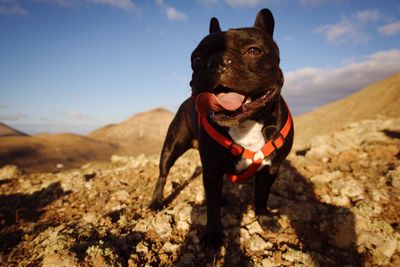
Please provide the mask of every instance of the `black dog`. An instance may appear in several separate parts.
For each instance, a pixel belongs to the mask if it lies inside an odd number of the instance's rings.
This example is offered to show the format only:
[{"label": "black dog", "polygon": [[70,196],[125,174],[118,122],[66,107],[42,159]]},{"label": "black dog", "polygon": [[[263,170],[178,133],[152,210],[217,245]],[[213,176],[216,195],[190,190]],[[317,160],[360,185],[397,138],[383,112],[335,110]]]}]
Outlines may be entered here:
[{"label": "black dog", "polygon": [[289,110],[280,94],[283,83],[283,75],[279,65],[280,61],[279,50],[273,39],[274,21],[272,14],[267,8],[258,13],[253,27],[221,31],[218,20],[212,17],[210,24],[210,34],[204,38],[193,52],[191,57],[193,73],[191,82],[192,96],[181,105],[171,124],[162,150],[160,162],[160,173],[150,206],[153,210],[162,208],[163,190],[169,170],[179,156],[192,147],[197,139],[203,168],[203,180],[207,204],[207,220],[206,231],[202,239],[206,246],[221,246],[223,234],[220,213],[223,178],[225,173],[233,182],[241,182],[251,177],[255,178],[255,211],[257,215],[267,215],[267,201],[271,186],[276,178],[280,165],[289,153],[293,142],[293,126]]}]

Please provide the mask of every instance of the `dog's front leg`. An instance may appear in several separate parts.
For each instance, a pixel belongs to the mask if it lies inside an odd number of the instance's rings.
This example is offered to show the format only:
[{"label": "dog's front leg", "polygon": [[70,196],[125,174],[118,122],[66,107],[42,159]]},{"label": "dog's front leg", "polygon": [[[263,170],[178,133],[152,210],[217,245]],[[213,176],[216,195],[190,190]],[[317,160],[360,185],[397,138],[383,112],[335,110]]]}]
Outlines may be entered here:
[{"label": "dog's front leg", "polygon": [[257,216],[268,215],[267,205],[268,199],[270,192],[272,186],[277,177],[277,173],[271,174],[269,173],[268,168],[269,167],[266,167],[261,171],[255,174],[255,183],[254,194],[255,198],[254,200],[255,212]]},{"label": "dog's front leg", "polygon": [[191,115],[194,108],[193,100],[190,98],[181,105],[176,114],[169,127],[165,141],[161,152],[159,168],[159,177],[156,184],[150,205],[150,208],[154,210],[158,210],[162,208],[163,191],[165,186],[167,177],[170,169],[178,158],[189,149],[193,147],[193,140],[196,138],[194,134],[192,117]]},{"label": "dog's front leg", "polygon": [[220,215],[222,192],[223,178],[223,174],[220,170],[215,170],[203,169],[203,182],[206,196],[207,206],[207,220],[206,229],[205,233],[202,238],[202,244],[206,247],[212,247],[216,248],[222,246],[223,232],[223,228],[221,222],[221,213]]}]

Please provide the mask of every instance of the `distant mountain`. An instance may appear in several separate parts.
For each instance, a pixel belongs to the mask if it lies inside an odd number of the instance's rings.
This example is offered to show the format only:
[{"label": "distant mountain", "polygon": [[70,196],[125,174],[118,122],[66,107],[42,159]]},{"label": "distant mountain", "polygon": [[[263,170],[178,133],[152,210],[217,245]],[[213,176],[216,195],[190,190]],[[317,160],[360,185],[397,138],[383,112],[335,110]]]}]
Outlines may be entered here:
[{"label": "distant mountain", "polygon": [[295,117],[295,142],[296,146],[304,146],[313,136],[332,132],[341,129],[345,124],[367,119],[373,119],[378,117],[391,118],[395,118],[400,117],[400,72],[381,81],[376,82],[345,98],[328,104],[308,113]]},{"label": "distant mountain", "polygon": [[143,153],[147,155],[159,154],[169,125],[173,118],[173,113],[163,108],[159,108],[145,112],[139,113],[118,124],[107,125],[88,134],[89,137],[94,139],[103,141],[117,145],[120,147],[119,153],[127,155],[137,155]]},{"label": "distant mountain", "polygon": [[9,126],[5,124],[0,122],[0,137],[13,136],[26,136],[28,135],[24,133]]},{"label": "distant mountain", "polygon": [[110,156],[117,151],[117,146],[74,134],[46,134],[48,135],[28,136],[12,136],[0,138],[0,167],[9,164],[13,164],[18,166],[28,172],[49,172],[57,170],[57,164],[62,164],[64,168],[79,167],[89,161],[98,161],[109,160]]}]

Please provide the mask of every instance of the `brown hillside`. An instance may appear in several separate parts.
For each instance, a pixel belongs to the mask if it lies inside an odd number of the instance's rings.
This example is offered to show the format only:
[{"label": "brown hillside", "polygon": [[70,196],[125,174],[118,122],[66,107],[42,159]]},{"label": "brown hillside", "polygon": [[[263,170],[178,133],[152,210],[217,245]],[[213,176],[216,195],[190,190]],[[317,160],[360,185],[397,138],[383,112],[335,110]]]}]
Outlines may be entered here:
[{"label": "brown hillside", "polygon": [[116,146],[107,143],[73,134],[57,134],[53,135],[25,136],[4,137],[0,138],[0,167],[9,164],[14,164],[28,172],[49,172],[57,170],[57,164],[63,164],[64,168],[79,167],[89,161],[105,160],[109,160],[110,156],[117,150]]},{"label": "brown hillside", "polygon": [[296,146],[301,147],[308,143],[311,137],[316,135],[328,133],[341,129],[345,124],[367,119],[373,119],[377,117],[384,117],[393,118],[400,117],[400,72],[383,80],[370,85],[346,98],[333,102],[308,113],[295,117],[296,141]]},{"label": "brown hillside", "polygon": [[109,125],[91,132],[88,136],[95,139],[104,141],[118,145],[120,149],[119,153],[129,155],[137,155],[142,153],[149,155],[158,154],[160,151],[169,125],[173,117],[173,113],[163,108],[159,108],[147,112],[139,113],[120,123],[119,124]]},{"label": "brown hillside", "polygon": [[26,136],[28,135],[11,127],[5,124],[0,122],[0,137],[13,136]]}]

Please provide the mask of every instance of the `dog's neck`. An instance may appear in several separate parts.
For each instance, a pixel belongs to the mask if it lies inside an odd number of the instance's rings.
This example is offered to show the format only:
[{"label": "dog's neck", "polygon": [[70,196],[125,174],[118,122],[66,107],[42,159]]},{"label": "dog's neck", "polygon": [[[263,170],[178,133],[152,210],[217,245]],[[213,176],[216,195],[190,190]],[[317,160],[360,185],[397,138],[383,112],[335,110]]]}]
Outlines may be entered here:
[{"label": "dog's neck", "polygon": [[282,127],[285,121],[284,114],[282,114],[282,110],[281,106],[282,102],[281,96],[280,95],[274,99],[264,107],[255,113],[252,119],[263,125],[262,132],[266,140],[270,139],[278,133]]},{"label": "dog's neck", "polygon": [[228,132],[232,139],[237,143],[251,150],[256,151],[260,149],[264,145],[266,141],[270,139],[278,133],[283,125],[281,112],[280,105],[281,101],[279,96],[279,98],[270,103],[255,113],[253,117],[250,119],[240,123],[239,125],[233,126],[228,128]]}]

